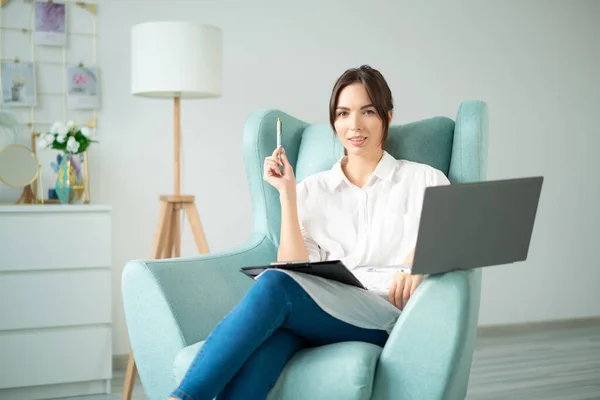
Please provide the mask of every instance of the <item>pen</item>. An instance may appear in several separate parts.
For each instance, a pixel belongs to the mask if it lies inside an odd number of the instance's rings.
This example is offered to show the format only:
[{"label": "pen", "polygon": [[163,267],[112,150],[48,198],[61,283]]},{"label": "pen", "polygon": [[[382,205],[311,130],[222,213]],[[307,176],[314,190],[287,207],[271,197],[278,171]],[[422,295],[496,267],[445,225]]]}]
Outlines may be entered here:
[{"label": "pen", "polygon": [[[282,123],[279,117],[277,120],[277,148],[279,148],[281,147],[282,127]],[[278,156],[278,160],[281,161],[281,155],[279,151]],[[282,169],[281,165],[280,167],[279,166],[280,170]]]}]

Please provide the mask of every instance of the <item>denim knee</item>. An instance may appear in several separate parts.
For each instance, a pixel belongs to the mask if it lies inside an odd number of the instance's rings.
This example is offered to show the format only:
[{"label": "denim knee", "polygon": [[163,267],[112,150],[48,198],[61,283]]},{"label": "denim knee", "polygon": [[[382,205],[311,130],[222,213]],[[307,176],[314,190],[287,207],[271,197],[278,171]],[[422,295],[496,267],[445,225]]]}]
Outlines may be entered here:
[{"label": "denim knee", "polygon": [[254,285],[253,290],[261,293],[262,295],[269,296],[269,298],[276,298],[282,296],[286,298],[294,297],[305,293],[301,286],[297,284],[294,279],[284,272],[272,269],[266,271],[259,277]]}]

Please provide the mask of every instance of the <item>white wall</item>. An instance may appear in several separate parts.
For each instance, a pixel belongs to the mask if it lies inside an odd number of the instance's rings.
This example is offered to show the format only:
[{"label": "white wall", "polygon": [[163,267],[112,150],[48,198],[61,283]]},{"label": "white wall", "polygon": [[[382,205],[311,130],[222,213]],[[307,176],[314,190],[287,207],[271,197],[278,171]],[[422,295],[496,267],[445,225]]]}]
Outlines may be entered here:
[{"label": "white wall", "polygon": [[[130,27],[139,22],[170,19],[216,24],[224,30],[224,93],[221,99],[182,103],[183,154],[183,191],[194,194],[211,250],[220,251],[244,242],[252,230],[251,208],[243,165],[241,143],[244,120],[254,109],[265,107],[279,108],[307,121],[326,122],[329,93],[336,78],[347,68],[367,63],[381,70],[394,92],[396,107],[395,124],[438,115],[454,117],[460,101],[473,98],[487,101],[490,111],[489,179],[543,174],[546,179],[528,262],[485,270],[480,319],[482,325],[583,317],[600,315],[600,297],[597,293],[600,267],[594,246],[600,234],[600,212],[595,204],[600,197],[600,179],[596,159],[600,138],[595,118],[600,108],[600,27],[596,18],[600,13],[600,3],[592,0],[573,2],[540,0],[427,2],[307,1],[303,2],[247,1],[102,1],[99,7],[99,62],[102,72],[103,108],[99,115],[99,138],[102,143],[90,151],[93,201],[114,206],[114,354],[129,352],[120,291],[121,268],[130,259],[149,256],[158,212],[158,195],[172,192],[172,108],[168,101],[137,99],[130,95]],[[183,254],[191,254],[195,249],[188,229],[184,229]]]}]

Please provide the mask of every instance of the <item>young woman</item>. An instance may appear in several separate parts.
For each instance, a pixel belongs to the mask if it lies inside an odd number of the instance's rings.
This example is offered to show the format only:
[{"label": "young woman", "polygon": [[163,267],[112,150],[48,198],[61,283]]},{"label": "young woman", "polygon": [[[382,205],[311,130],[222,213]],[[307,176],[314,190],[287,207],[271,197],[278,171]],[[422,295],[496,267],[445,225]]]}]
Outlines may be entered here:
[{"label": "young woman", "polygon": [[368,287],[385,290],[389,295],[384,298],[375,293],[317,277],[280,270],[270,270],[262,274],[244,297],[210,334],[171,398],[184,400],[265,399],[291,356],[299,349],[346,341],[364,341],[383,347],[399,314],[424,277],[396,272],[370,272],[369,267],[398,265],[412,262],[423,195],[426,187],[450,183],[443,173],[427,165],[396,159],[383,150],[393,112],[392,94],[384,78],[378,71],[367,66],[344,71],[334,86],[330,101],[330,122],[345,151],[345,156],[329,170],[311,176],[296,184],[294,173],[283,148],[277,148],[264,162],[264,180],[279,190],[281,206],[281,232],[278,261],[340,259]]}]

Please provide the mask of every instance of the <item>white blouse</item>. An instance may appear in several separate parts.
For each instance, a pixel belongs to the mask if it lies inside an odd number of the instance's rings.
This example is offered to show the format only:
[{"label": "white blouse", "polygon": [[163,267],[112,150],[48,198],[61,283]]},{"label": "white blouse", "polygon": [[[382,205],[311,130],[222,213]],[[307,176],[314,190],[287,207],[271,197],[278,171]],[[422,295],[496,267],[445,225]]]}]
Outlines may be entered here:
[{"label": "white blouse", "polygon": [[[369,329],[383,329],[391,332],[400,311],[388,301],[388,289],[394,274],[402,265],[403,261],[416,244],[418,227],[425,187],[450,184],[446,176],[440,171],[428,165],[404,160],[397,160],[385,151],[382,158],[366,184],[361,188],[351,183],[342,171],[340,160],[329,170],[309,176],[297,185],[298,215],[302,233],[310,261],[341,260],[369,290],[364,290],[313,276],[285,271],[301,285],[320,307],[335,317],[351,324]],[[376,272],[369,270],[380,267]]]}]

